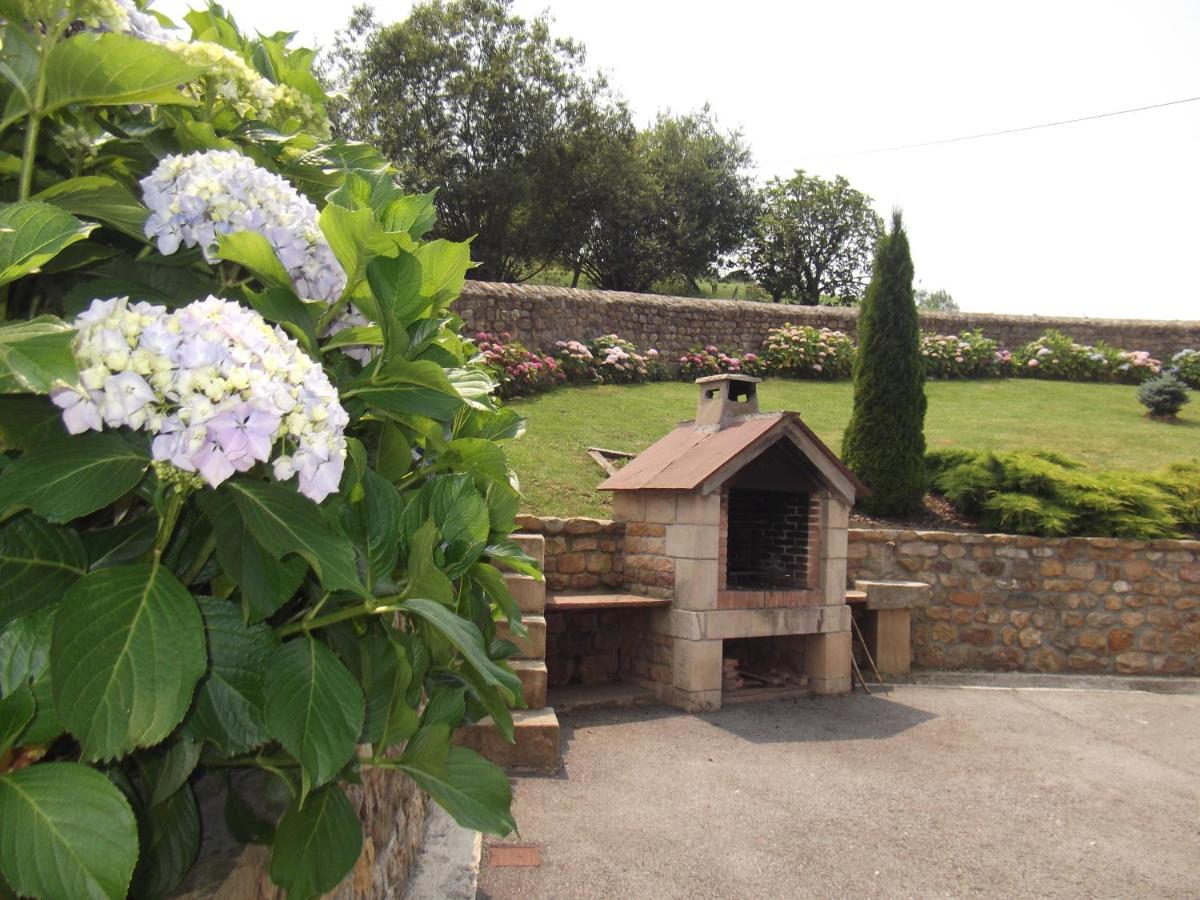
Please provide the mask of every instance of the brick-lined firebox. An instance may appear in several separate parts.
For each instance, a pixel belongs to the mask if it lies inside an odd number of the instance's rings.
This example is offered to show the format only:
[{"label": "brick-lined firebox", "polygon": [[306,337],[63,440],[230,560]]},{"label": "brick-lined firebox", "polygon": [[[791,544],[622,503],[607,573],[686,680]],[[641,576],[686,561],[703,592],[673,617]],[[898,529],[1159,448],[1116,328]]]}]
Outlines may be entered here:
[{"label": "brick-lined firebox", "polygon": [[850,612],[845,602],[848,511],[864,487],[794,413],[759,413],[756,379],[735,374],[699,379],[701,394],[695,421],[683,423],[602,484],[601,489],[614,491],[614,519],[626,524],[624,575],[637,595],[665,597],[662,608],[636,609],[621,627],[621,675],[652,690],[664,700],[690,710],[717,709],[722,702],[723,669],[756,649],[806,674],[815,693],[841,693],[850,689]]}]

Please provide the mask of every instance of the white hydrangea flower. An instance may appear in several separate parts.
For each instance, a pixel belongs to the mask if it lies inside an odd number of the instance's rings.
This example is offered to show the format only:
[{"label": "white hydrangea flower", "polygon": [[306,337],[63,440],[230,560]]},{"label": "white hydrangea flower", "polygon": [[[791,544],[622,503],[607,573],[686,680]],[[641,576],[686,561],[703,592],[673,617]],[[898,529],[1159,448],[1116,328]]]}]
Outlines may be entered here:
[{"label": "white hydrangea flower", "polygon": [[268,239],[291,278],[297,294],[305,300],[335,301],[346,285],[345,275],[319,228],[317,208],[283,178],[255,165],[253,161],[235,151],[214,150],[186,155],[169,155],[142,181],[143,199],[152,212],[145,225],[146,235],[156,241],[160,253],[171,255],[181,246],[199,246],[211,263],[219,235],[254,230]]},{"label": "white hydrangea flower", "polygon": [[298,477],[298,490],[318,503],[338,488],[347,455],[343,431],[349,419],[323,369],[278,327],[272,327],[259,314],[233,302],[210,296],[169,313],[164,307],[117,298],[96,301],[77,317],[74,351],[80,370],[80,384],[53,388],[50,399],[63,410],[63,420],[70,433],[121,427],[151,432],[153,457],[188,472],[197,472],[213,487],[259,463],[271,462],[273,450],[280,448],[272,467],[278,481]]}]

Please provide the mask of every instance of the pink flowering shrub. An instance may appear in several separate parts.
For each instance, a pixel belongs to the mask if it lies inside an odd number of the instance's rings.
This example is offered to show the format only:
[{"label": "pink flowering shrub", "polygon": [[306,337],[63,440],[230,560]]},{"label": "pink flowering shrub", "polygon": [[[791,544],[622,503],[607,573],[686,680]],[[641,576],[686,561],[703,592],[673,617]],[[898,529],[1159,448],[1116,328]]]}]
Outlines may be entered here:
[{"label": "pink flowering shrub", "polygon": [[703,376],[726,373],[743,374],[763,378],[768,372],[766,361],[758,353],[733,350],[724,350],[714,345],[707,345],[703,347],[693,347],[679,359],[679,376],[681,380],[691,380]]},{"label": "pink flowering shrub", "polygon": [[773,374],[790,377],[824,379],[828,380],[850,377],[856,348],[850,337],[841,331],[789,323],[770,330],[762,348],[766,359],[766,368]]},{"label": "pink flowering shrub", "polygon": [[979,330],[968,330],[959,335],[922,334],[921,353],[926,375],[931,378],[966,378],[993,377],[1012,374],[1012,353],[1001,349],[996,341],[985,337]]},{"label": "pink flowering shrub", "polygon": [[512,340],[511,334],[505,332],[498,335],[486,332],[476,333],[474,340],[486,365],[498,382],[495,393],[504,398],[523,396],[548,390],[566,381],[567,377],[562,368],[554,357],[533,352],[517,341]]},{"label": "pink flowering shrub", "polygon": [[1027,377],[1079,381],[1117,382],[1131,384],[1139,384],[1161,372],[1163,364],[1145,351],[1124,351],[1100,341],[1094,346],[1079,344],[1063,333],[1055,330],[1049,330],[1040,337],[1018,349],[1014,354],[1014,370]]},{"label": "pink flowering shrub", "polygon": [[596,382],[613,384],[636,383],[663,380],[668,374],[666,367],[659,358],[658,350],[652,348],[642,353],[632,342],[622,339],[615,333],[594,338],[588,349],[592,355]]},{"label": "pink flowering shrub", "polygon": [[566,377],[568,381],[575,383],[584,383],[595,382],[598,377],[595,366],[595,358],[587,345],[577,340],[563,341],[555,341],[555,358]]}]

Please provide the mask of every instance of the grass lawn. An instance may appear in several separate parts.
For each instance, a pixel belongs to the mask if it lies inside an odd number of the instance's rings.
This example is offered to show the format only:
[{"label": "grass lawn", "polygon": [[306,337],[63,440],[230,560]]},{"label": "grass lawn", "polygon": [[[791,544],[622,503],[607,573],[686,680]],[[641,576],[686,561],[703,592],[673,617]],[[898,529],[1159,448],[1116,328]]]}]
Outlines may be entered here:
[{"label": "grass lawn", "polygon": [[[1146,420],[1136,399],[1136,387],[1025,380],[928,382],[927,444],[931,449],[956,446],[985,449],[1046,448],[1056,450],[1100,468],[1122,468],[1150,471],[1176,461],[1200,459],[1200,394],[1183,412],[1174,426]],[[607,516],[609,497],[594,490],[604,475],[585,452],[589,445],[640,453],[677,422],[693,418],[697,389],[693,384],[675,383],[567,388],[510,404],[529,421],[526,435],[508,445],[511,460],[521,480],[525,511],[547,515]],[[849,382],[829,383],[769,379],[758,388],[763,410],[794,409],[837,452],[851,411],[852,389]]]}]

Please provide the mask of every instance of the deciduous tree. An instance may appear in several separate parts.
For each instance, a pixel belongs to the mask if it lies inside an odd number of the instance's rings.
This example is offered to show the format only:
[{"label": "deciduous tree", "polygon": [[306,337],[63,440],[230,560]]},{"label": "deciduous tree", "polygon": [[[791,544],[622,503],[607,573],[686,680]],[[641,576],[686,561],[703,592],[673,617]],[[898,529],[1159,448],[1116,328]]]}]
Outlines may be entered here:
[{"label": "deciduous tree", "polygon": [[853,188],[841,175],[831,182],[798,170],[791,179],[772,179],[761,193],[761,210],[747,250],[747,267],[776,302],[791,295],[804,305],[818,305],[822,294],[852,299],[861,296],[874,247],[884,223],[871,207],[871,197]]},{"label": "deciduous tree", "polygon": [[604,115],[600,108],[614,105],[603,78],[586,73],[584,46],[552,35],[546,17],[526,20],[512,12],[512,0],[435,0],[415,6],[405,21],[381,27],[360,7],[334,51],[344,57],[330,68],[344,90],[344,101],[333,110],[337,134],[373,142],[393,161],[406,188],[418,191],[435,191],[441,232],[457,240],[473,236],[472,256],[481,262],[475,276],[492,280],[520,280],[561,251],[562,230],[547,218],[564,207],[543,201],[559,183],[563,163],[588,147],[572,136],[593,127]]}]

